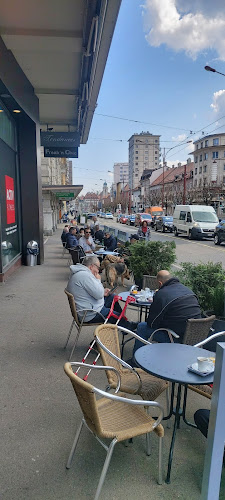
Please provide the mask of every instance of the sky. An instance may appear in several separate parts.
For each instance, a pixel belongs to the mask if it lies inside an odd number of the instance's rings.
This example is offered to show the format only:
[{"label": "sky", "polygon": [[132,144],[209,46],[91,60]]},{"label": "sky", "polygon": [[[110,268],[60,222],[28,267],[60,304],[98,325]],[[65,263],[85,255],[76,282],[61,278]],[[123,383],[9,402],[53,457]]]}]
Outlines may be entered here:
[{"label": "sky", "polygon": [[193,149],[193,145],[185,142],[198,139],[203,135],[225,132],[225,77],[205,70],[203,66],[208,65],[225,74],[225,0],[123,0],[121,6],[99,94],[95,113],[90,130],[88,142],[79,148],[79,158],[73,161],[73,184],[84,184],[83,192],[101,190],[105,180],[110,188],[113,178],[113,163],[128,161],[128,141],[132,134],[147,131],[153,134],[160,134],[160,145],[163,153],[165,147],[166,163],[170,166],[179,162],[185,163]]}]

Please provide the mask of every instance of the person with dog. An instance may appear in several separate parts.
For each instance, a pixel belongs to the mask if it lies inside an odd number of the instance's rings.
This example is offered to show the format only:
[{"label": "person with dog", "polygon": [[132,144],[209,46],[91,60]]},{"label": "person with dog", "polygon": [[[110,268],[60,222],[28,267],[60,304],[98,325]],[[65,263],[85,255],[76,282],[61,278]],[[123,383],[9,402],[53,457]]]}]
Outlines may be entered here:
[{"label": "person with dog", "polygon": [[[104,319],[101,317],[107,318],[114,297],[109,288],[104,288],[101,282],[101,278],[99,273],[100,269],[100,260],[95,256],[89,256],[91,255],[85,257],[82,264],[70,265],[71,274],[67,286],[67,291],[73,294],[76,305],[79,318],[81,320],[84,314],[85,310],[88,310],[85,318],[85,322],[92,323],[103,323]],[[137,323],[130,322],[123,318],[122,318],[119,324],[123,327],[127,328],[133,331],[137,328]],[[118,302],[115,305],[114,313],[119,317],[122,310]],[[109,321],[111,323],[116,323],[116,318],[111,317]],[[82,312],[79,312],[82,308]]]},{"label": "person with dog", "polygon": [[115,237],[108,231],[105,232],[104,243],[104,247],[106,251],[112,251],[112,252],[116,249],[117,245],[117,241]]},{"label": "person with dog", "polygon": [[95,244],[91,235],[91,231],[89,227],[85,227],[84,234],[85,235],[81,237],[79,241],[79,244],[83,249],[86,255],[87,254],[93,254],[93,252],[95,249]]},{"label": "person with dog", "polygon": [[[160,329],[154,336],[154,341],[159,342],[170,342],[170,338],[164,329],[170,329],[179,335],[179,339],[173,338],[174,342],[182,343],[183,337],[185,332],[187,320],[191,318],[197,319],[201,317],[201,312],[197,297],[190,289],[182,284],[179,279],[170,275],[169,271],[165,270],[160,270],[157,275],[157,280],[159,289],[155,293],[147,321],[139,323],[136,333],[147,341],[154,331]],[[135,342],[133,353],[144,344],[137,340]]]},{"label": "person with dog", "polygon": [[143,221],[141,224],[141,225],[138,230],[138,233],[137,233],[140,239],[142,239],[149,240],[151,236],[150,233],[150,228],[147,223],[147,221]]}]

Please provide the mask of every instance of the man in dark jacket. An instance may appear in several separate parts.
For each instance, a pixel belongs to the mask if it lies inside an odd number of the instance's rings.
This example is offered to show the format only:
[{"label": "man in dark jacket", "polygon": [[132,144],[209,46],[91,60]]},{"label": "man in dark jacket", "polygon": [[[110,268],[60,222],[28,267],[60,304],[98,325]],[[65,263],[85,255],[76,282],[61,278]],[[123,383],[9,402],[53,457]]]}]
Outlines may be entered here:
[{"label": "man in dark jacket", "polygon": [[104,244],[105,250],[110,251],[114,251],[116,249],[117,245],[117,241],[115,237],[108,232],[105,233]]},{"label": "man in dark jacket", "polygon": [[66,235],[66,247],[67,249],[76,247],[78,245],[78,241],[75,235],[77,231],[75,227],[70,227],[69,231]]},{"label": "man in dark jacket", "polygon": [[102,244],[103,237],[104,239],[104,235],[103,231],[99,228],[99,225],[95,225],[95,240],[100,241]]},{"label": "man in dark jacket", "polygon": [[[172,330],[179,335],[178,339],[172,339],[176,342],[182,343],[184,332],[185,334],[186,324],[188,319],[192,318],[196,319],[201,318],[201,313],[197,298],[191,290],[185,286],[176,278],[171,276],[169,272],[164,269],[157,274],[157,278],[159,289],[155,294],[152,305],[151,304],[149,315],[146,322],[139,323],[137,330],[137,334],[146,340],[149,338],[156,329],[163,330],[158,332],[154,335],[154,341],[161,342],[170,342],[168,335],[163,329],[167,328]],[[136,340],[134,347],[134,352],[143,345],[140,341]]]}]

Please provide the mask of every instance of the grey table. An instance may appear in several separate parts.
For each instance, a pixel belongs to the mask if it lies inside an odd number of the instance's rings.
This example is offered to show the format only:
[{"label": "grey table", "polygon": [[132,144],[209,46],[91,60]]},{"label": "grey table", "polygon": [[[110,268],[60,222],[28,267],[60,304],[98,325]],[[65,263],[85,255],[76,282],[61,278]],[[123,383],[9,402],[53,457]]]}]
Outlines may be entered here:
[{"label": "grey table", "polygon": [[[129,305],[136,307],[138,307],[139,311],[139,322],[141,322],[143,309],[145,310],[145,322],[146,320],[148,311],[151,305],[151,302],[147,301],[135,301],[137,302],[133,302]],[[135,295],[132,294],[131,295],[129,291],[127,292],[123,292],[117,294],[123,298],[121,299],[125,302],[128,296],[135,298]]]},{"label": "grey table", "polygon": [[[215,353],[192,346],[175,343],[159,343],[142,347],[136,351],[135,358],[137,365],[147,372],[158,377],[172,382],[170,414],[164,419],[169,419],[173,414],[175,415],[173,432],[170,449],[166,482],[170,484],[170,478],[173,455],[174,444],[175,444],[176,431],[179,426],[181,415],[186,423],[188,423],[184,418],[184,405],[181,409],[181,391],[182,385],[201,385],[208,384],[213,382],[213,374],[203,377],[189,371],[187,367],[197,361],[197,356],[215,357]],[[173,410],[175,386],[176,382],[178,385],[176,406]]]},{"label": "grey table", "polygon": [[104,250],[98,250],[93,252],[98,256],[100,256],[113,255],[117,256],[120,254],[117,252],[110,251]]}]

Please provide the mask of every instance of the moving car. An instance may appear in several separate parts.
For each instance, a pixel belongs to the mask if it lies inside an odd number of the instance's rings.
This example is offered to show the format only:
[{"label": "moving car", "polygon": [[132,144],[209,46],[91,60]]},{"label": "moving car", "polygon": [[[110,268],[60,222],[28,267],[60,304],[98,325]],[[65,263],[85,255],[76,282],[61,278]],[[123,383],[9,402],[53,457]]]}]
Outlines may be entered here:
[{"label": "moving car", "polygon": [[128,215],[122,215],[122,216],[119,221],[120,223],[125,224],[126,224],[126,223],[128,219]]},{"label": "moving car", "polygon": [[88,219],[92,219],[92,217],[96,216],[96,213],[88,213],[87,218]]},{"label": "moving car", "polygon": [[174,211],[173,218],[174,232],[176,237],[180,233],[186,235],[191,239],[195,238],[200,239],[212,237],[214,236],[215,229],[219,222],[218,218],[214,209],[212,206],[200,205],[177,205]]},{"label": "moving car", "polygon": [[155,224],[155,231],[161,231],[163,232],[168,231],[172,232],[173,230],[173,217],[171,216],[160,216],[156,219]]},{"label": "moving car", "polygon": [[216,226],[214,234],[214,243],[215,245],[219,245],[222,243],[220,242],[225,242],[225,220],[221,220],[217,226]]},{"label": "moving car", "polygon": [[135,221],[135,214],[130,214],[132,215],[129,215],[127,220],[126,223],[128,225],[134,225]]},{"label": "moving car", "polygon": [[140,213],[135,215],[135,221],[134,225],[136,226],[140,226],[144,220],[145,221],[146,221],[148,225],[151,225],[152,221],[152,216],[150,214],[146,213]]},{"label": "moving car", "polygon": [[107,212],[109,213],[105,213],[104,217],[107,219],[113,219],[113,216],[111,212]]}]

